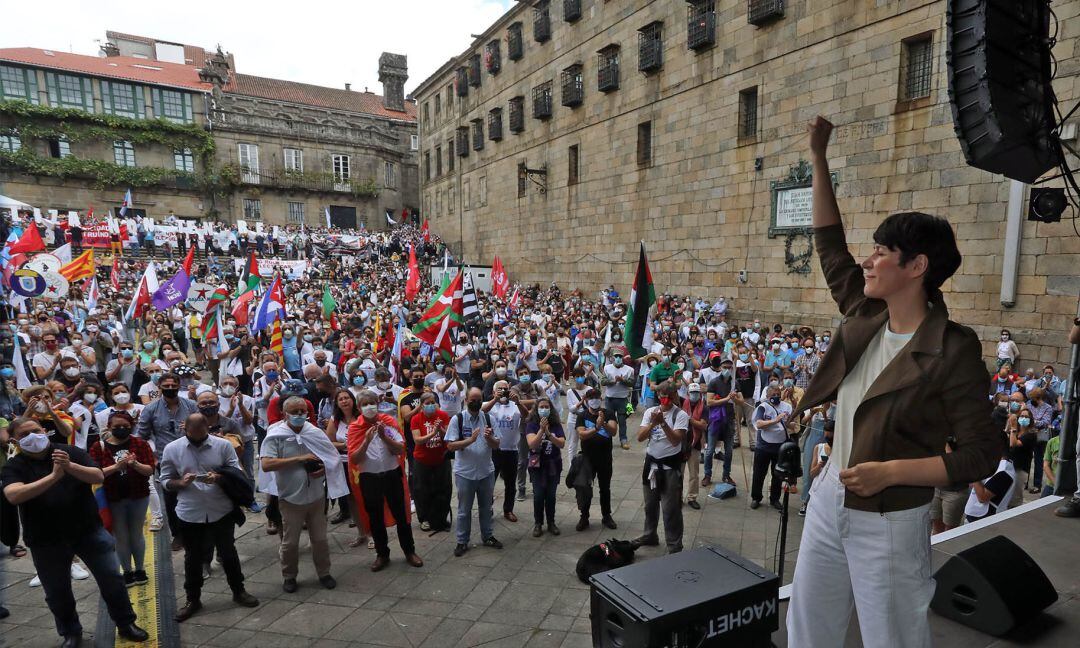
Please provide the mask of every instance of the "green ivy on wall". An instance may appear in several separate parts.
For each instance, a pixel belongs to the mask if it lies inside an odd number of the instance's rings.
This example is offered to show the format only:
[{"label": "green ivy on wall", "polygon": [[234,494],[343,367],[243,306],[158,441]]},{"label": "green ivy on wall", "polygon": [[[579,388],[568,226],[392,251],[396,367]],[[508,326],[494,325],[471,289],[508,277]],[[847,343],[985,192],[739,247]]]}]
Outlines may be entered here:
[{"label": "green ivy on wall", "polygon": [[71,156],[56,158],[40,156],[25,147],[14,152],[0,151],[0,169],[13,170],[32,175],[61,178],[78,178],[91,180],[96,188],[116,186],[143,187],[157,185],[174,180],[196,182],[196,174],[159,167],[128,167],[105,161],[84,159]]}]

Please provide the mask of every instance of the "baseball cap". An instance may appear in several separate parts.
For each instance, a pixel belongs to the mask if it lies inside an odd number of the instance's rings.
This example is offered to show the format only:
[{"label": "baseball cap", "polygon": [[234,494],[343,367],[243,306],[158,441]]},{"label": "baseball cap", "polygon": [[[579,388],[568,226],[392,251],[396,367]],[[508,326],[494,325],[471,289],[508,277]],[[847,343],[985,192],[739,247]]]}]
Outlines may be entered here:
[{"label": "baseball cap", "polygon": [[700,383],[690,383],[688,386],[688,393],[699,393],[702,391]]},{"label": "baseball cap", "polygon": [[303,396],[306,390],[304,382],[298,379],[288,379],[283,382],[282,395],[285,396]]}]

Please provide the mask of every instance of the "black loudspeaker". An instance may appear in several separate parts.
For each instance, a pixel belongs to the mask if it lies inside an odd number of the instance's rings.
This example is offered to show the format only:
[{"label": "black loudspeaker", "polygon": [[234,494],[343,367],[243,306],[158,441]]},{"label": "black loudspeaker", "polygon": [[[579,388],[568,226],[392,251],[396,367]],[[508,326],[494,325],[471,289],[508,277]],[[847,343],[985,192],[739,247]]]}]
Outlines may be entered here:
[{"label": "black loudspeaker", "polygon": [[707,648],[712,647],[771,648],[771,634],[779,629],[778,576],[735,554],[719,547],[706,547],[648,560],[595,575],[591,579],[590,611],[593,646],[599,648]]},{"label": "black loudspeaker", "polygon": [[1062,214],[1068,206],[1065,188],[1032,187],[1030,192],[1028,220],[1042,222],[1060,222]]},{"label": "black loudspeaker", "polygon": [[1027,183],[1033,182],[1062,161],[1061,145],[1055,132],[1054,99],[1051,71],[1050,12],[1048,0],[949,0],[947,11],[947,57],[949,94],[957,136],[968,165]]},{"label": "black loudspeaker", "polygon": [[993,636],[1001,636],[1016,626],[1024,623],[1057,600],[1058,596],[1052,584],[1041,569],[1024,550],[1003,536],[997,536],[980,544],[960,552],[948,560],[935,574],[936,590],[930,607],[938,614]]}]

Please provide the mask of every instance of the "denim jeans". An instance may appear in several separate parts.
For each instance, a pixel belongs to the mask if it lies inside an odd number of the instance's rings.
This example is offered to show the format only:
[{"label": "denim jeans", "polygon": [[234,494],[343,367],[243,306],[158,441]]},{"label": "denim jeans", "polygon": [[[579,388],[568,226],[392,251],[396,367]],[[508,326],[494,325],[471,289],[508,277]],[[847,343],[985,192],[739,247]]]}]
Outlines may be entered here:
[{"label": "denim jeans", "polygon": [[255,477],[254,456],[255,452],[254,447],[254,440],[244,442],[241,453],[240,460],[249,483],[254,490],[256,484]]},{"label": "denim jeans", "polygon": [[808,503],[810,496],[810,490],[814,479],[810,474],[810,470],[813,460],[813,454],[816,446],[825,441],[824,432],[824,420],[814,420],[809,427],[804,443],[802,455],[803,469],[803,483],[800,497],[803,504]]},{"label": "denim jeans", "polygon": [[126,626],[135,622],[136,616],[129,601],[127,589],[116,556],[113,537],[101,526],[77,537],[63,540],[57,544],[29,546],[34,566],[42,584],[47,604],[53,615],[56,629],[60,636],[79,635],[83,630],[76,609],[76,605],[71,586],[70,570],[73,557],[78,556],[94,577],[111,618],[118,627]]},{"label": "denim jeans", "polygon": [[496,474],[493,472],[486,477],[478,480],[469,479],[455,474],[455,486],[458,496],[458,505],[456,525],[457,543],[462,544],[468,544],[470,540],[473,502],[475,497],[477,504],[479,521],[482,539],[487,539],[493,536],[493,497],[496,478]]},{"label": "denim jeans", "polygon": [[707,439],[704,460],[704,477],[711,480],[713,468],[714,452],[719,443],[723,443],[724,448],[723,467],[722,477],[725,479],[730,477],[733,454],[733,441],[734,437],[731,416],[720,421],[710,421],[707,433]]},{"label": "denim jeans", "polygon": [[134,499],[126,499],[115,501],[109,503],[113,521],[112,528],[116,546],[116,552],[122,571],[126,574],[131,572],[144,570],[145,542],[143,531],[149,497]]},{"label": "denim jeans", "polygon": [[627,424],[626,405],[629,398],[617,398],[609,397],[605,399],[605,406],[615,412],[618,426],[618,431],[620,443],[627,443]]},{"label": "denim jeans", "polygon": [[559,483],[558,475],[553,479],[549,476],[534,475],[532,480],[533,492],[534,525],[540,526],[544,524],[545,516],[549,527],[555,526],[555,514],[557,494]]}]

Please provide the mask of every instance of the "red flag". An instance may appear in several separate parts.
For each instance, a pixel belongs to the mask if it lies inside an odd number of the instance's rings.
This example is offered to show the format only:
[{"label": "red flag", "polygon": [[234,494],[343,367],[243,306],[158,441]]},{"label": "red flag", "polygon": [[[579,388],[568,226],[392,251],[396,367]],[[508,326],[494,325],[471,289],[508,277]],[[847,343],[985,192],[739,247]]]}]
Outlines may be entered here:
[{"label": "red flag", "polygon": [[187,254],[183,262],[183,268],[186,274],[190,277],[192,274],[192,266],[194,261],[195,247],[197,246],[191,245],[188,250]]},{"label": "red flag", "polygon": [[493,263],[492,275],[493,285],[493,292],[494,296],[501,299],[505,297],[509,287],[508,277],[500,258],[496,256]]},{"label": "red flag", "polygon": [[519,288],[515,286],[515,289],[509,303],[510,310],[514,310],[516,309],[520,299]]},{"label": "red flag", "polygon": [[9,248],[9,252],[13,254],[21,252],[28,253],[46,249],[46,246],[40,235],[36,226],[32,224],[29,224],[20,238]]},{"label": "red flag", "polygon": [[248,304],[254,297],[254,290],[249,290],[235,298],[232,313],[235,320],[238,325],[247,325],[249,317],[248,308]]},{"label": "red flag", "polygon": [[428,219],[425,218],[422,225],[421,230],[423,237],[424,242],[426,243],[430,242],[430,238],[429,223]]},{"label": "red flag", "polygon": [[121,288],[119,260],[118,257],[114,257],[110,278],[111,287],[114,291],[119,292]]},{"label": "red flag", "polygon": [[407,301],[410,301],[418,294],[420,285],[419,269],[414,246],[410,245],[409,250],[408,277],[405,289],[405,297]]},{"label": "red flag", "polygon": [[88,206],[86,218],[88,222],[93,218],[93,210],[92,206]]}]

